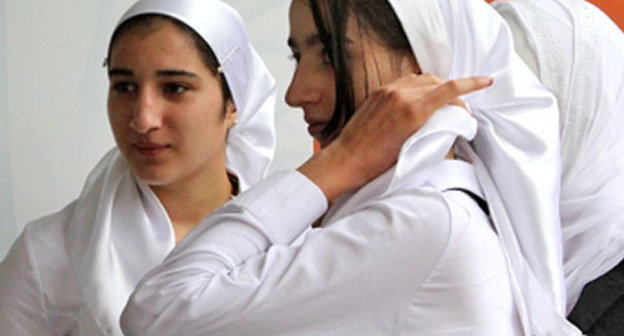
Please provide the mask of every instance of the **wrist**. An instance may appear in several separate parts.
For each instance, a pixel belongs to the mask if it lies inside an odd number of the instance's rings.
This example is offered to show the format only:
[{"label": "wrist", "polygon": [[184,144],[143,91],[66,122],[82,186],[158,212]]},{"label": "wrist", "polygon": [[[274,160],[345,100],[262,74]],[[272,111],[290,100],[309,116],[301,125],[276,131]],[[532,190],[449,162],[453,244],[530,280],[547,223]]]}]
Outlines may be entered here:
[{"label": "wrist", "polygon": [[330,145],[315,153],[310,159],[300,166],[297,170],[304,175],[319,187],[326,197],[328,201],[332,201],[346,192],[362,185],[367,182],[366,178],[356,166],[357,164],[352,155],[339,141],[334,141]]}]

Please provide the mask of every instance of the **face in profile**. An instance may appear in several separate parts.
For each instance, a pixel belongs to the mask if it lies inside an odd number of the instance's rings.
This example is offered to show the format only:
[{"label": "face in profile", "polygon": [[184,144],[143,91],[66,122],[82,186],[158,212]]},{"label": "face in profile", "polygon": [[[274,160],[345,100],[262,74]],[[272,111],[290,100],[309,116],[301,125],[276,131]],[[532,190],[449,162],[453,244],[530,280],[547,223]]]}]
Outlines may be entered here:
[{"label": "face in profile", "polygon": [[110,84],[108,100],[109,119],[117,145],[137,178],[153,186],[170,186],[180,183],[193,183],[207,174],[225,173],[225,151],[227,131],[235,124],[236,111],[231,101],[224,104],[220,81],[204,62],[191,37],[169,20],[158,18],[147,23],[130,26],[120,34],[111,47],[109,62],[109,74]]},{"label": "face in profile", "polygon": [[[334,139],[325,135],[323,131],[330,121],[334,113],[336,102],[336,76],[329,53],[324,47],[316,27],[313,14],[308,0],[292,0],[289,13],[290,33],[288,43],[296,64],[296,68],[286,95],[286,101],[290,106],[303,108],[304,112],[304,119],[309,126],[308,131],[324,148]],[[353,90],[354,106],[356,110],[366,98],[370,92],[402,76],[419,72],[415,58],[411,53],[399,52],[388,48],[372,29],[361,24],[353,12],[349,12],[347,22],[345,53],[345,61],[351,73]]]}]

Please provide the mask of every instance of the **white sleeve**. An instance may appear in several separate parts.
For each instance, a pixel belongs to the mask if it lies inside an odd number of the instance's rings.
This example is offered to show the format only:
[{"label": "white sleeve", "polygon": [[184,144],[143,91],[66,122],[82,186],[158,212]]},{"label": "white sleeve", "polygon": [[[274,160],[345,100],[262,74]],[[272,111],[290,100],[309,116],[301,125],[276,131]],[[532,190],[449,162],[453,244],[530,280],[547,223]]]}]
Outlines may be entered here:
[{"label": "white sleeve", "polygon": [[[340,219],[328,228],[310,231],[301,246],[286,246],[325,211],[327,201],[315,185],[297,171],[273,176],[257,185],[209,217],[175,248],[162,265],[148,274],[141,282],[130,299],[121,318],[122,328],[127,335],[255,335],[346,335],[387,334],[395,332],[409,308],[412,293],[416,293],[442,254],[449,239],[450,216],[442,201],[428,195],[420,202],[411,195],[398,197],[391,207],[383,201],[363,210]],[[419,218],[422,212],[427,219]]]},{"label": "white sleeve", "polygon": [[38,271],[37,262],[30,247],[29,231],[27,227],[22,234],[13,245],[7,256],[0,264],[0,335],[40,336],[51,335],[51,330],[42,293],[41,284]]}]

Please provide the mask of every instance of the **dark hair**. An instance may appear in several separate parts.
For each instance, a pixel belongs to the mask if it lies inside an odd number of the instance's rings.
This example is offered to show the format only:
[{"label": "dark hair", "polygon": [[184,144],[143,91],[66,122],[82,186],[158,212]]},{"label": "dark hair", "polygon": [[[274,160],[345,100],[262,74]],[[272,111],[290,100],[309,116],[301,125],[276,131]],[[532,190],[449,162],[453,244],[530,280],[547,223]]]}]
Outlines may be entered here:
[{"label": "dark hair", "polygon": [[120,37],[123,33],[134,27],[143,26],[149,26],[158,20],[166,20],[171,22],[182,30],[187,36],[191,38],[204,63],[211,72],[220,79],[223,99],[223,109],[225,112],[225,103],[232,100],[232,95],[225,77],[219,70],[220,65],[214,52],[205,40],[193,29],[181,21],[163,15],[155,14],[143,14],[131,18],[123,22],[114,32],[111,38],[105,63],[106,67],[110,67],[110,60],[112,48],[114,44]]},{"label": "dark hair", "polygon": [[[352,77],[345,48],[347,24],[350,13],[358,21],[361,32],[365,33],[368,37],[375,39],[393,51],[408,53],[413,53],[401,23],[387,0],[309,0],[310,6],[318,34],[331,62],[336,80],[336,103],[332,118],[323,131],[323,135],[330,139],[336,137],[355,112],[355,107]],[[368,95],[368,80],[365,87]]]}]

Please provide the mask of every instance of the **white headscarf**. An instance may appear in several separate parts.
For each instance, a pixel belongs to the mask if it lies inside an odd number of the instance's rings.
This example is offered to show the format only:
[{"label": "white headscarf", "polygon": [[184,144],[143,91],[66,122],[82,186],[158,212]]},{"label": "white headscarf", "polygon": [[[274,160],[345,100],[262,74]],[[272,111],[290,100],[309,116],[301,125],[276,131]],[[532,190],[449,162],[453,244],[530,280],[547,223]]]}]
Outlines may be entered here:
[{"label": "white headscarf", "polygon": [[586,1],[574,0],[522,0],[493,4],[517,32],[517,46],[546,86],[558,99],[561,114],[560,119],[563,163],[560,208],[562,224],[564,265],[567,294],[567,313],[571,310],[578,298],[584,285],[611,269],[624,258],[624,109],[624,35],[605,14]]},{"label": "white headscarf", "polygon": [[241,181],[241,188],[245,189],[263,177],[266,173],[275,149],[274,124],[273,123],[275,82],[255,50],[250,44],[242,20],[237,12],[228,5],[218,0],[174,0],[144,0],[136,3],[124,14],[119,23],[120,24],[132,17],[144,14],[159,14],[177,19],[193,29],[202,37],[215,53],[228,83],[238,112],[237,126],[230,130],[226,155],[228,169],[237,175]]},{"label": "white headscarf", "polygon": [[563,317],[564,294],[560,224],[558,207],[560,171],[559,146],[559,115],[554,96],[545,89],[516,54],[509,29],[500,16],[483,0],[389,0],[401,22],[422,71],[432,73],[445,80],[480,75],[494,76],[494,83],[492,87],[463,97],[475,115],[473,119],[462,109],[455,107],[444,107],[434,115],[428,123],[404,144],[396,166],[391,170],[362,188],[332,211],[332,219],[354,211],[404,186],[425,185],[458,136],[471,140],[474,151],[465,140],[460,140],[460,150],[473,161],[491,212],[494,224],[507,257],[510,281],[518,311],[526,335],[542,335],[569,336],[580,332]]},{"label": "white headscarf", "polygon": [[[147,271],[159,264],[175,245],[175,237],[170,220],[163,206],[149,187],[135,178],[118,149],[112,149],[100,162],[91,173],[86,182],[80,197],[71,209],[71,220],[68,233],[68,249],[81,290],[88,307],[88,316],[93,316],[94,322],[104,335],[123,335],[119,326],[119,317],[133,288]],[[229,131],[226,151],[227,169],[239,178],[241,191],[263,178],[268,169],[275,148],[274,119],[275,82],[257,53],[250,44],[241,18],[235,10],[218,0],[142,0],[129,9],[119,22],[118,26],[130,18],[142,14],[158,14],[177,19],[196,31],[214,51],[229,85],[238,114],[237,125]]]}]

